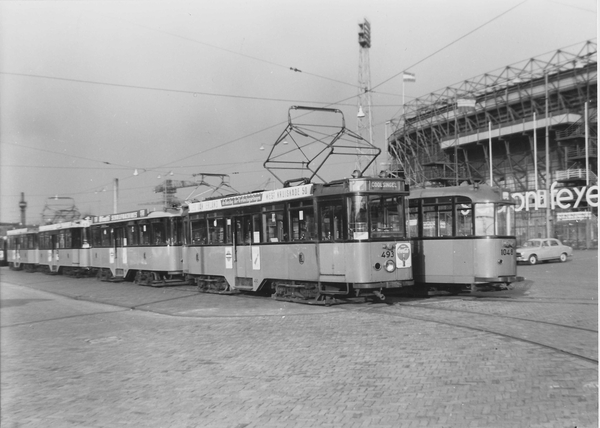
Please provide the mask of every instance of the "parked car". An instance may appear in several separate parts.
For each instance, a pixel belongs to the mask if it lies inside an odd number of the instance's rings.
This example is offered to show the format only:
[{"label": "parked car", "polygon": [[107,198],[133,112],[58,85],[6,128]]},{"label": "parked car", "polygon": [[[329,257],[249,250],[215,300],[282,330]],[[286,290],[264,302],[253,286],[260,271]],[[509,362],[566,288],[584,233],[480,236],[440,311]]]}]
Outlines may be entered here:
[{"label": "parked car", "polygon": [[558,260],[565,263],[573,253],[572,247],[562,244],[558,239],[550,238],[538,238],[534,239],[531,239],[526,242],[516,250],[517,262],[526,262],[533,265],[539,262],[537,261]]}]

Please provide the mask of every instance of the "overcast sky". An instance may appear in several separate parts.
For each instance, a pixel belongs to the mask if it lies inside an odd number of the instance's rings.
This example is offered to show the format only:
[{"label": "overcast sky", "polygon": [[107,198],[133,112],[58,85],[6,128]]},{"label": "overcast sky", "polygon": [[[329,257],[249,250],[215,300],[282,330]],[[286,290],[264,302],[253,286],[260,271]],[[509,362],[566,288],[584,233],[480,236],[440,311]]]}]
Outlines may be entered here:
[{"label": "overcast sky", "polygon": [[[20,193],[24,192],[28,203],[27,223],[37,224],[50,196],[71,197],[82,214],[105,214],[113,212],[113,179],[119,179],[118,212],[149,208],[162,198],[152,192],[170,171],[174,180],[193,180],[192,173],[230,174],[230,185],[241,193],[280,185],[262,166],[270,147],[285,128],[288,109],[291,105],[330,106],[343,110],[348,128],[357,131],[358,25],[366,17],[372,26],[371,69],[374,144],[384,148],[385,122],[397,115],[402,102],[402,69],[416,74],[416,83],[405,83],[406,101],[458,82],[548,52],[596,38],[597,5],[595,0],[417,0],[353,0],[67,1],[4,1],[0,1],[0,222],[18,222]],[[340,178],[351,175],[351,165],[339,171]],[[185,198],[194,188],[178,190],[178,197]]]}]

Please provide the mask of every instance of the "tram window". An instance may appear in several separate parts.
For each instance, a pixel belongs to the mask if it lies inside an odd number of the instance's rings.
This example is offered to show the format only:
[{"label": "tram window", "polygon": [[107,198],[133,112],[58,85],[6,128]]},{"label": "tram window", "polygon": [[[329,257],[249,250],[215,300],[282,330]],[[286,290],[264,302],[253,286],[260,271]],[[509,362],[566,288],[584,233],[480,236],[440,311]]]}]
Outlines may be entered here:
[{"label": "tram window", "polygon": [[81,248],[81,235],[82,229],[76,228],[78,229],[72,229],[71,232],[71,244],[70,248]]},{"label": "tram window", "polygon": [[235,218],[236,244],[241,245],[249,245],[252,243],[253,227],[253,215],[243,215],[245,216]]},{"label": "tram window", "polygon": [[58,234],[57,244],[57,248],[63,249],[66,248],[65,245],[65,231],[60,231]]},{"label": "tram window", "polygon": [[225,218],[208,218],[208,244],[221,244],[225,243]]},{"label": "tram window", "polygon": [[409,209],[409,219],[408,223],[409,235],[411,237],[419,237],[419,206],[410,206]]},{"label": "tram window", "polygon": [[139,245],[138,232],[138,228],[136,224],[134,223],[129,223],[126,227],[127,245],[130,246],[135,246]]},{"label": "tram window", "polygon": [[111,239],[110,240],[111,236],[109,229],[105,227],[101,229],[101,246],[104,247],[110,247]]},{"label": "tram window", "polygon": [[490,203],[485,203],[481,204],[475,204],[475,235],[480,236],[484,236],[493,235],[495,231],[494,226],[494,204]]},{"label": "tram window", "polygon": [[277,211],[275,212],[270,212],[263,214],[263,223],[265,226],[265,238],[266,242],[284,242],[284,211]]},{"label": "tram window", "polygon": [[320,210],[321,228],[321,240],[339,240],[344,239],[343,232],[343,207],[341,202],[335,202],[337,203],[332,203],[322,206]]},{"label": "tram window", "polygon": [[405,237],[405,217],[403,201],[401,198],[393,197],[371,197],[369,203],[369,208],[371,224],[371,232],[373,238]]},{"label": "tram window", "polygon": [[166,230],[164,220],[159,220],[161,221],[151,222],[152,227],[153,245],[166,245]]},{"label": "tram window", "polygon": [[368,239],[368,212],[367,210],[368,196],[354,195],[349,200],[349,208],[348,212],[349,216],[348,222],[349,230],[349,236],[354,239]]},{"label": "tram window", "polygon": [[456,204],[456,218],[457,236],[473,236],[473,212],[471,204]]},{"label": "tram window", "polygon": [[443,237],[449,237],[453,236],[453,216],[452,205],[438,205],[439,217],[439,225],[438,236]]},{"label": "tram window", "polygon": [[27,244],[27,248],[30,249],[35,249],[36,245],[35,240],[35,235],[28,235]]},{"label": "tram window", "polygon": [[191,228],[192,244],[197,245],[205,245],[207,242],[207,229],[206,220],[202,217],[198,218],[193,218],[191,222]]},{"label": "tram window", "polygon": [[182,245],[182,229],[183,225],[182,223],[182,219],[178,218],[171,218],[170,221],[170,245]]},{"label": "tram window", "polygon": [[233,241],[233,233],[232,218],[226,218],[225,221],[225,243],[230,245]]},{"label": "tram window", "polygon": [[256,244],[261,242],[261,229],[262,231],[261,222],[261,215],[259,214],[254,214],[252,217],[253,226],[252,241],[255,245]]},{"label": "tram window", "polygon": [[146,222],[139,224],[139,229],[140,245],[151,245],[151,243],[150,224]]},{"label": "tram window", "polygon": [[49,250],[47,249],[52,249],[51,241],[51,237],[49,233],[44,233],[44,249]]},{"label": "tram window", "polygon": [[73,244],[72,239],[72,230],[69,229],[64,231],[64,248],[73,248],[72,245]]},{"label": "tram window", "polygon": [[514,206],[506,204],[504,205],[496,205],[496,235],[501,236],[513,236],[516,234],[515,223]]},{"label": "tram window", "polygon": [[291,239],[294,241],[311,241],[315,240],[317,236],[314,210],[312,206],[303,206],[296,208],[290,203],[290,225]]},{"label": "tram window", "polygon": [[91,230],[91,242],[93,247],[100,247],[101,245],[101,229],[98,227],[92,227]]},{"label": "tram window", "polygon": [[183,220],[183,244],[186,245],[191,244],[191,233],[189,217],[185,217]]},{"label": "tram window", "polygon": [[435,206],[423,206],[423,237],[437,237],[438,218],[438,214]]}]

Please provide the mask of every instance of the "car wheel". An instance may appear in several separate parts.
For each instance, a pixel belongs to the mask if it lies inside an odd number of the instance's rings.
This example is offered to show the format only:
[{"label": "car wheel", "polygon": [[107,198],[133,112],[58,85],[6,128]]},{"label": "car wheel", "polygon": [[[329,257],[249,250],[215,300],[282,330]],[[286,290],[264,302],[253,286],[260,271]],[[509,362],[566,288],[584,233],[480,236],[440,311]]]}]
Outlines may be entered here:
[{"label": "car wheel", "polygon": [[560,261],[562,262],[566,262],[568,257],[566,253],[562,253],[560,256]]},{"label": "car wheel", "polygon": [[537,256],[535,255],[530,255],[528,259],[528,261],[530,265],[533,265],[537,264],[538,260]]}]

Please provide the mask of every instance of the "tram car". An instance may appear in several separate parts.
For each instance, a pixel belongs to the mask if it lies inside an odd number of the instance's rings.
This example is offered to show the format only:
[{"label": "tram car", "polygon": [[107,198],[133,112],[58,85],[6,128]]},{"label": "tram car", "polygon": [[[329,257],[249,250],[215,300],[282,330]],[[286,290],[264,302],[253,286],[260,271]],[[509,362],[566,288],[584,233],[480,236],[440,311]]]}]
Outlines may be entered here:
[{"label": "tram car", "polygon": [[413,248],[413,271],[416,289],[419,293],[433,294],[439,291],[455,293],[461,292],[476,293],[516,294],[526,291],[533,283],[517,275],[515,223],[514,206],[509,193],[486,185],[474,185],[412,189],[409,198],[409,231]]},{"label": "tram car", "polygon": [[187,244],[184,249],[184,270],[189,280],[196,283],[200,291],[227,293],[246,291],[271,294],[274,299],[326,304],[335,303],[337,298],[386,299],[383,290],[413,285],[411,262],[411,246],[406,233],[406,200],[408,189],[403,179],[377,178],[350,178],[325,184],[304,183],[275,190],[258,192],[191,203],[183,213]]},{"label": "tram car", "polygon": [[26,227],[7,231],[7,261],[10,268],[14,270],[23,270],[30,272],[36,271],[38,263],[38,231],[37,227]]},{"label": "tram car", "polygon": [[140,285],[158,286],[173,285],[183,282],[182,259],[182,218],[180,210],[171,209],[163,211],[149,212],[145,210],[94,217],[90,229],[92,247],[90,257],[91,267],[96,271],[98,279],[114,281],[130,280]]},{"label": "tram car", "polygon": [[58,223],[40,226],[38,233],[38,245],[39,253],[38,258],[39,270],[45,273],[56,274],[60,273],[65,275],[78,277],[88,275],[90,271],[90,247],[88,239],[89,228],[90,224],[88,220],[79,220],[75,221]]}]

